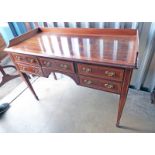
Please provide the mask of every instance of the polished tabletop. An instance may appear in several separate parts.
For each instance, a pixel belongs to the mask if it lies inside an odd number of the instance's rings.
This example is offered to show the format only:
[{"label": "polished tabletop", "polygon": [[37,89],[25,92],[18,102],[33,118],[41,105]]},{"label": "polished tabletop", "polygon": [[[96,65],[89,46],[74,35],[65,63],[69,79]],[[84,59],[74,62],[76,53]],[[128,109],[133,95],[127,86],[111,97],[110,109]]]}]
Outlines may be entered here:
[{"label": "polished tabletop", "polygon": [[131,29],[130,31],[133,33],[121,33],[124,30],[118,31],[121,32],[117,34],[117,29],[113,30],[112,32],[107,34],[103,32],[99,34],[95,32],[96,28],[93,32],[93,36],[91,33],[86,33],[86,30],[84,34],[80,33],[66,33],[70,31],[68,31],[65,33],[62,31],[59,32],[59,29],[55,29],[60,33],[55,32],[54,30],[52,31],[48,31],[48,29],[40,31],[33,36],[6,49],[6,51],[11,52],[23,53],[51,57],[64,58],[74,60],[82,60],[94,62],[114,64],[118,64],[118,65],[134,67],[135,66],[138,47],[138,40],[136,30],[132,30],[135,32],[134,34]]}]

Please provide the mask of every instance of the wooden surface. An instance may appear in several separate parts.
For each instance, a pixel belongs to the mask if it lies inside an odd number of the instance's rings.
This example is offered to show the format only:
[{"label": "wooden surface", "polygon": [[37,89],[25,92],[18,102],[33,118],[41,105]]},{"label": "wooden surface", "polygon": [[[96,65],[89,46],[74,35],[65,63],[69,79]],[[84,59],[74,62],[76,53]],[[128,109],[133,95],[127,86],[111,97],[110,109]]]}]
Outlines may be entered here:
[{"label": "wooden surface", "polygon": [[[131,30],[99,29],[95,29],[91,28],[87,29],[57,28],[45,28],[39,29],[39,28],[29,32],[28,33],[17,38],[10,42],[10,47],[5,51],[8,51],[20,53],[31,54],[54,58],[59,58],[67,60],[72,60],[84,62],[90,62],[100,64],[124,67],[136,68],[136,61],[138,48],[137,31],[135,30]],[[24,41],[25,37],[27,39]]]},{"label": "wooden surface", "polygon": [[24,80],[38,101],[38,98],[26,74],[33,74],[39,76],[48,77],[51,72],[58,72],[66,75],[70,77],[79,85],[118,94],[120,95],[120,99],[118,108],[118,112],[116,126],[119,126],[120,121],[123,110],[126,100],[129,86],[133,69],[137,67],[138,38],[138,34],[136,30],[132,30],[128,29],[124,30],[118,29],[90,29],[54,28],[37,28],[12,40],[11,41],[9,47],[5,49],[10,55],[21,75]]}]

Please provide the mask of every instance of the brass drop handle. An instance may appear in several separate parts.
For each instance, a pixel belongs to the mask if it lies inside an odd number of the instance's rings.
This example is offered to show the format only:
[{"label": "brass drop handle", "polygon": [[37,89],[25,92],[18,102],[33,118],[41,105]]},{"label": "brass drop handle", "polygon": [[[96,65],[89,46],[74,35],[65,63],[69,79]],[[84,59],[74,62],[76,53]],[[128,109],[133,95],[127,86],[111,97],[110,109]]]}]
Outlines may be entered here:
[{"label": "brass drop handle", "polygon": [[50,62],[46,62],[46,66],[48,67],[52,65],[51,64]]},{"label": "brass drop handle", "polygon": [[50,62],[44,61],[43,61],[43,64],[46,65],[48,65],[46,64]]},{"label": "brass drop handle", "polygon": [[89,85],[93,83],[92,82],[91,80],[86,80],[85,78],[84,83],[85,83]]},{"label": "brass drop handle", "polygon": [[91,68],[87,68],[83,67],[82,70],[88,73],[89,72],[91,72]]},{"label": "brass drop handle", "polygon": [[16,58],[19,62],[21,59],[21,57],[20,56],[16,56]]},{"label": "brass drop handle", "polygon": [[32,58],[28,58],[27,60],[31,63],[35,63],[35,60]]},{"label": "brass drop handle", "polygon": [[65,63],[64,68],[67,69],[68,67],[67,63],[66,65]]},{"label": "brass drop handle", "polygon": [[115,86],[114,85],[106,83],[105,82],[104,86],[109,89],[111,89]]},{"label": "brass drop handle", "polygon": [[67,64],[60,64],[60,67],[66,69],[69,67]]},{"label": "brass drop handle", "polygon": [[35,60],[33,59],[30,60],[31,63],[35,63]]},{"label": "brass drop handle", "polygon": [[105,74],[110,77],[111,77],[115,76],[115,72],[109,71],[105,71]]}]

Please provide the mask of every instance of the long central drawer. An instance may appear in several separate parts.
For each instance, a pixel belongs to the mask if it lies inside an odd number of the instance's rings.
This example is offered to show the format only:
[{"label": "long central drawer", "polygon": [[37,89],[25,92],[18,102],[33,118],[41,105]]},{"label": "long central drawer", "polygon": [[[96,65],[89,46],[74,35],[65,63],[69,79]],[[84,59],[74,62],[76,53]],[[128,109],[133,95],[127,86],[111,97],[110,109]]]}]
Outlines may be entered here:
[{"label": "long central drawer", "polygon": [[39,58],[39,60],[41,64],[42,67],[50,68],[54,70],[65,72],[74,73],[74,69],[73,62],[68,61],[58,60],[46,58]]}]

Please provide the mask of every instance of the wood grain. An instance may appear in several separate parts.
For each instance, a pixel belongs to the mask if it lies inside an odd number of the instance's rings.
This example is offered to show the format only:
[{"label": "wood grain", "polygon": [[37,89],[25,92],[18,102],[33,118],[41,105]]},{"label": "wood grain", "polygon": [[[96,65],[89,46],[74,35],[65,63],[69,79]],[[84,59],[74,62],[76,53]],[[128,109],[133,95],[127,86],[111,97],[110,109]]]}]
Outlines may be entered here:
[{"label": "wood grain", "polygon": [[79,74],[89,76],[102,78],[116,81],[122,81],[124,72],[124,70],[122,69],[107,67],[95,65],[82,64],[80,63],[77,65]]},{"label": "wood grain", "polygon": [[101,90],[109,92],[113,92],[114,93],[119,94],[121,89],[121,83],[116,82],[103,79],[98,78],[94,78],[85,76],[81,76],[79,77],[80,79],[80,85],[87,87],[88,87]]},{"label": "wood grain", "polygon": [[136,68],[138,45],[137,30],[126,29],[122,30],[123,29],[95,29],[91,28],[87,29],[81,28],[83,29],[77,28],[79,29],[71,28],[38,28],[12,40],[10,43],[9,47],[4,50],[8,52],[13,52],[29,54],[36,55],[44,57],[59,58],[57,59],[71,60],[83,62],[90,62],[98,64],[123,67]]},{"label": "wood grain", "polygon": [[[23,79],[26,83],[36,98],[37,100],[38,98],[26,74],[32,74],[45,77],[49,76],[51,72],[58,72],[66,75],[70,77],[79,85],[118,94],[120,95],[120,99],[118,108],[118,112],[116,126],[119,126],[120,121],[125,104],[127,96],[132,73],[133,69],[137,67],[138,51],[139,44],[138,38],[138,34],[137,30],[129,29],[113,29],[71,28],[38,28],[20,36],[12,40],[9,47],[4,50],[9,52],[11,57],[20,73]],[[45,25],[48,23],[44,23]]]}]

